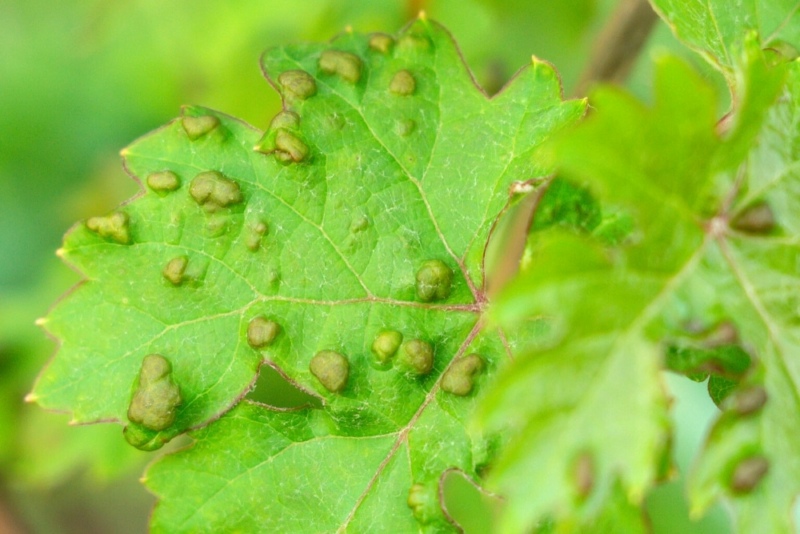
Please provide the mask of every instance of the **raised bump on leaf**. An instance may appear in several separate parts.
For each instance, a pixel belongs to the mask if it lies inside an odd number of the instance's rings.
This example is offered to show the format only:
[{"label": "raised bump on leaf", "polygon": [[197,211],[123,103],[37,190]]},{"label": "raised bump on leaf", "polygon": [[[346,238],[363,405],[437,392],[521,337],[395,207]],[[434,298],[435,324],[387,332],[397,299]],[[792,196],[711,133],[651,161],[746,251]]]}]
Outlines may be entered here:
[{"label": "raised bump on leaf", "polygon": [[432,346],[428,343],[419,339],[412,339],[402,344],[397,359],[398,364],[402,368],[416,375],[424,375],[429,374],[433,367],[434,353]]},{"label": "raised bump on leaf", "polygon": [[730,224],[731,228],[735,229],[742,232],[753,234],[766,234],[772,231],[775,227],[776,223],[774,214],[771,208],[766,202],[760,201],[748,207],[733,218]]},{"label": "raised bump on leaf", "polygon": [[298,137],[292,133],[286,130],[280,130],[276,133],[275,142],[275,157],[280,161],[290,163],[292,162],[297,163],[303,161],[308,158],[309,152],[308,146]]},{"label": "raised bump on leaf", "polygon": [[143,451],[154,451],[159,449],[171,438],[159,434],[159,432],[147,429],[138,424],[131,424],[125,426],[123,430],[123,435],[126,441],[131,445]]},{"label": "raised bump on leaf", "polygon": [[351,233],[359,233],[365,231],[369,226],[369,218],[365,215],[360,215],[353,218],[350,225],[349,229]]},{"label": "raised bump on leaf", "polygon": [[247,334],[247,340],[251,347],[256,348],[262,348],[271,345],[279,334],[281,330],[280,325],[276,322],[261,316],[259,316],[252,319],[248,325]]},{"label": "raised bump on leaf", "polygon": [[349,363],[346,357],[336,352],[327,350],[319,351],[312,359],[309,368],[311,372],[325,388],[332,392],[336,393],[342,391],[346,386],[349,374]]},{"label": "raised bump on leaf", "polygon": [[264,221],[259,221],[248,226],[247,233],[245,240],[245,243],[248,249],[254,252],[260,248],[263,236],[267,234],[269,229],[268,225]]},{"label": "raised bump on leaf", "polygon": [[313,77],[303,70],[289,70],[282,73],[278,77],[278,82],[284,89],[287,95],[302,100],[307,99],[315,95],[317,90],[316,83]]},{"label": "raised bump on leaf", "polygon": [[322,71],[327,74],[334,74],[346,81],[353,84],[358,82],[361,76],[362,68],[362,62],[360,58],[354,54],[338,50],[326,50],[321,55],[319,61],[319,66]]},{"label": "raised bump on leaf", "polygon": [[403,337],[400,332],[392,330],[384,330],[379,333],[373,342],[371,349],[379,361],[381,363],[385,363],[391,359],[396,353],[402,342]]},{"label": "raised bump on leaf", "polygon": [[480,355],[473,353],[455,360],[444,374],[442,378],[442,382],[441,386],[443,390],[449,393],[460,396],[467,396],[472,390],[474,385],[475,375],[481,371],[484,367],[484,360]]},{"label": "raised bump on leaf", "polygon": [[443,262],[439,260],[429,260],[424,262],[416,274],[416,285],[417,295],[421,301],[428,302],[446,299],[450,294],[453,277],[453,271]]},{"label": "raised bump on leaf", "polygon": [[423,524],[428,524],[438,515],[437,510],[439,506],[437,495],[435,491],[422,484],[413,484],[410,489],[407,499],[407,503],[417,521]]},{"label": "raised bump on leaf", "polygon": [[127,414],[130,421],[138,424],[149,430],[158,431],[166,429],[174,423],[176,416],[176,410],[182,401],[179,386],[172,380],[172,367],[169,361],[161,355],[153,354],[145,356],[143,360],[138,379],[138,384],[134,392]]},{"label": "raised bump on leaf", "polygon": [[394,44],[394,39],[390,36],[386,34],[382,33],[376,33],[372,34],[369,40],[369,44],[370,48],[374,50],[383,54],[386,54],[390,51]]},{"label": "raised bump on leaf", "polygon": [[100,236],[114,241],[121,244],[130,244],[129,220],[127,215],[122,212],[117,212],[105,217],[93,217],[88,219],[86,223],[87,228]]},{"label": "raised bump on leaf", "polygon": [[220,172],[214,171],[207,171],[199,174],[192,180],[189,192],[193,199],[200,205],[209,211],[213,211],[242,202],[243,198],[239,186],[236,182],[225,177]]},{"label": "raised bump on leaf", "polygon": [[586,498],[591,492],[594,486],[594,461],[592,456],[588,452],[579,455],[574,464],[573,473],[575,483],[576,491],[579,497]]},{"label": "raised bump on leaf", "polygon": [[430,39],[426,36],[415,33],[406,33],[400,37],[398,44],[399,48],[417,50],[421,51],[429,49],[432,45]]},{"label": "raised bump on leaf", "polygon": [[399,96],[407,96],[413,94],[416,88],[416,81],[412,74],[407,70],[399,70],[393,77],[390,83],[389,88],[392,93]]},{"label": "raised bump on leaf", "polygon": [[148,175],[146,181],[148,186],[154,191],[158,193],[163,194],[176,190],[180,185],[180,181],[177,175],[173,171],[162,171],[154,172]]},{"label": "raised bump on leaf", "polygon": [[405,137],[411,134],[415,130],[416,124],[414,120],[410,119],[400,119],[395,122],[394,127],[394,132],[401,137]]},{"label": "raised bump on leaf", "polygon": [[749,388],[742,390],[735,394],[733,401],[733,409],[740,415],[749,415],[760,411],[764,406],[769,398],[764,387],[760,386],[754,386]]},{"label": "raised bump on leaf", "polygon": [[185,272],[188,265],[188,256],[179,256],[170,260],[165,266],[162,271],[163,277],[175,286],[181,285],[185,279]]},{"label": "raised bump on leaf", "polygon": [[739,462],[734,469],[732,475],[730,482],[731,489],[736,493],[747,493],[753,490],[768,472],[769,468],[769,463],[767,459],[762,456],[751,456]]},{"label": "raised bump on leaf", "polygon": [[280,112],[271,120],[269,128],[274,130],[281,129],[287,129],[294,130],[300,127],[300,116],[291,111],[285,110]]},{"label": "raised bump on leaf", "polygon": [[218,118],[212,115],[192,116],[182,116],[181,121],[183,128],[190,139],[194,141],[207,134],[219,126],[220,122]]}]

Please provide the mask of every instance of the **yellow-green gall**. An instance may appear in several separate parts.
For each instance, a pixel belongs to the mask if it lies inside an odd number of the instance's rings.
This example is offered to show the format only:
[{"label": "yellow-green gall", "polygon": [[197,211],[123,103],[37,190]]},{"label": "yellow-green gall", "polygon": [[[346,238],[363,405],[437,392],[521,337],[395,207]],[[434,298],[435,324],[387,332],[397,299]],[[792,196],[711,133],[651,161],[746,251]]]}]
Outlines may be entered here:
[{"label": "yellow-green gall", "polygon": [[216,171],[208,171],[199,174],[192,180],[189,191],[190,194],[195,201],[209,211],[214,211],[242,202],[243,198],[238,184],[232,180],[225,177],[220,173]]},{"label": "yellow-green gall", "polygon": [[386,54],[390,51],[394,44],[394,39],[390,36],[386,34],[380,33],[372,34],[369,40],[369,47],[374,50],[383,54]]},{"label": "yellow-green gall", "polygon": [[327,350],[324,350],[317,353],[312,359],[309,367],[311,372],[325,388],[332,392],[336,393],[342,391],[346,386],[349,374],[349,363],[346,357],[336,352]]},{"label": "yellow-green gall", "polygon": [[158,431],[166,429],[174,423],[176,416],[176,410],[182,401],[179,386],[172,380],[172,367],[169,361],[161,355],[153,354],[144,357],[140,371],[137,384],[127,414],[130,421],[139,424],[149,430]]},{"label": "yellow-green gall", "polygon": [[289,70],[279,74],[278,81],[283,88],[286,95],[291,98],[303,100],[307,99],[315,95],[317,90],[316,83],[313,77],[308,73],[302,70]]},{"label": "yellow-green gall", "polygon": [[390,83],[389,89],[394,94],[400,96],[407,96],[413,94],[416,88],[416,81],[412,74],[407,70],[400,70],[395,74]]},{"label": "yellow-green gall", "polygon": [[248,325],[247,334],[247,340],[251,347],[256,348],[262,348],[271,345],[280,333],[281,329],[279,324],[262,316],[259,316],[252,319]]},{"label": "yellow-green gall", "polygon": [[410,489],[407,499],[407,503],[417,521],[424,525],[429,523],[438,516],[437,512],[440,508],[437,493],[434,488],[421,484],[413,484]]},{"label": "yellow-green gall", "polygon": [[453,271],[445,264],[439,260],[430,260],[424,262],[416,274],[416,285],[417,295],[421,301],[428,302],[447,299],[450,295],[453,278]]},{"label": "yellow-green gall", "polygon": [[255,252],[260,248],[263,236],[267,234],[269,229],[268,225],[262,221],[256,221],[258,222],[252,223],[248,226],[247,233],[245,237],[245,243],[248,249]]},{"label": "yellow-green gall", "polygon": [[428,343],[419,339],[412,339],[402,344],[401,348],[397,357],[398,365],[403,369],[417,375],[427,375],[433,369],[434,353],[432,346]]},{"label": "yellow-green gall", "polygon": [[416,124],[413,119],[400,119],[395,122],[393,130],[396,134],[402,137],[405,137],[409,135],[415,130]]},{"label": "yellow-green gall", "polygon": [[298,137],[292,133],[286,130],[278,130],[275,137],[275,156],[279,161],[289,163],[298,163],[308,158],[309,150],[308,146]]},{"label": "yellow-green gall", "polygon": [[207,134],[219,126],[220,122],[218,118],[211,115],[203,115],[201,116],[184,116],[181,120],[182,125],[188,137],[193,141]]},{"label": "yellow-green gall", "polygon": [[410,50],[423,51],[428,50],[431,46],[431,42],[429,38],[423,35],[414,33],[408,33],[402,36],[401,36],[398,42],[399,47],[406,50]]},{"label": "yellow-green gall", "polygon": [[288,129],[292,130],[298,128],[300,123],[300,118],[296,113],[285,110],[280,112],[271,120],[269,128],[272,130],[283,129]]},{"label": "yellow-green gall", "polygon": [[122,212],[117,212],[105,217],[93,217],[87,220],[86,225],[88,229],[104,238],[110,239],[120,244],[130,244],[129,221],[128,216]]},{"label": "yellow-green gall", "polygon": [[362,68],[362,62],[359,57],[351,53],[338,50],[326,50],[321,55],[319,61],[319,66],[322,71],[327,74],[334,74],[346,81],[353,84],[358,82],[361,76]]},{"label": "yellow-green gall", "polygon": [[163,269],[162,272],[163,277],[175,286],[181,285],[185,278],[185,272],[188,265],[188,256],[179,256],[170,260]]},{"label": "yellow-green gall", "polygon": [[156,431],[147,429],[138,424],[126,425],[123,430],[123,435],[127,442],[138,449],[145,451],[152,451],[160,449],[170,438],[170,436],[166,436]]},{"label": "yellow-green gall", "polygon": [[180,185],[180,181],[177,175],[171,171],[160,171],[149,174],[146,180],[148,186],[154,191],[158,193],[163,194],[176,190]]},{"label": "yellow-green gall", "polygon": [[401,333],[393,330],[384,330],[379,333],[374,340],[371,348],[380,363],[385,363],[391,359],[396,353],[402,342],[403,337]]},{"label": "yellow-green gall", "polygon": [[442,378],[441,388],[445,391],[452,394],[460,396],[466,396],[472,391],[474,384],[475,377],[484,367],[484,362],[481,356],[473,353],[457,359],[452,363],[444,374]]}]

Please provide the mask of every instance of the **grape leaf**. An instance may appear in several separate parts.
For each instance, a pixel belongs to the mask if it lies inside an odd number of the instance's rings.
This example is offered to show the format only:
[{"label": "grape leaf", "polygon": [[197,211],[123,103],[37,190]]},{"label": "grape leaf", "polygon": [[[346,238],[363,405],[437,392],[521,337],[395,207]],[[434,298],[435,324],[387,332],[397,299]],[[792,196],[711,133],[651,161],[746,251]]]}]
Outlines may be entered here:
[{"label": "grape leaf", "polygon": [[[284,106],[265,133],[207,108],[187,107],[179,118],[123,150],[126,169],[147,185],[144,193],[108,216],[91,219],[70,231],[59,254],[89,279],[55,307],[44,326],[62,341],[58,353],[37,381],[31,397],[47,408],[72,411],[74,422],[127,421],[126,437],[139,448],[154,449],[186,430],[194,430],[195,446],[155,464],[146,477],[160,500],[153,517],[154,531],[287,531],[427,524],[432,529],[450,529],[440,506],[439,477],[449,468],[459,468],[474,480],[497,448],[493,437],[466,433],[466,416],[515,341],[484,327],[483,254],[493,223],[508,201],[510,184],[548,173],[550,168],[533,157],[536,149],[555,131],[583,116],[584,101],[562,101],[557,73],[536,59],[492,100],[477,89],[450,36],[436,24],[421,18],[396,36],[345,34],[329,44],[300,45],[267,51],[262,61],[265,73],[284,99]],[[324,408],[285,412],[248,402],[239,404],[265,361],[324,402]],[[128,409],[133,397],[165,407],[163,413]]]},{"label": "grape leaf", "polygon": [[[720,304],[735,318],[741,336],[758,356],[758,366],[724,405],[725,409],[709,435],[705,449],[697,464],[690,483],[690,493],[698,513],[705,509],[716,496],[726,495],[732,499],[736,513],[736,523],[740,532],[793,532],[791,509],[800,491],[800,468],[798,464],[800,425],[794,415],[800,410],[800,369],[797,364],[798,338],[795,301],[799,281],[797,237],[800,230],[797,161],[800,154],[800,69],[795,61],[789,67],[787,85],[776,104],[769,110],[757,141],[742,169],[744,178],[730,211],[733,231],[717,239],[718,245],[708,259],[706,276],[718,296]],[[742,225],[745,218],[764,206],[768,206],[769,220],[761,219],[761,225]]]},{"label": "grape leaf", "polygon": [[763,46],[778,49],[791,48],[783,51],[794,57],[800,49],[800,3],[795,0],[651,0],[652,5],[680,39],[703,56],[724,73],[732,87],[735,83],[735,69],[744,36],[752,29],[761,36]]},{"label": "grape leaf", "polygon": [[[626,208],[635,222],[632,246],[609,249],[586,237],[561,231],[533,234],[523,271],[498,300],[493,316],[502,324],[514,324],[530,316],[550,318],[550,340],[520,357],[502,373],[482,403],[478,417],[483,429],[520,428],[490,475],[490,488],[509,497],[503,525],[512,530],[525,530],[548,518],[562,525],[591,525],[613,499],[618,484],[631,504],[639,504],[649,487],[669,470],[667,400],[661,381],[665,343],[698,322],[708,328],[727,320],[736,325],[740,343],[758,358],[728,402],[695,474],[692,499],[699,513],[721,492],[733,499],[741,532],[789,532],[789,505],[798,492],[796,423],[785,414],[797,412],[798,390],[789,353],[797,348],[786,321],[795,314],[786,299],[797,281],[794,244],[797,196],[792,163],[795,131],[791,94],[800,87],[790,80],[788,93],[776,101],[784,80],[782,67],[770,69],[751,40],[745,60],[738,63],[746,90],[731,129],[724,137],[716,132],[714,92],[700,77],[676,59],[662,58],[657,65],[655,107],[647,108],[616,88],[602,88],[591,97],[596,112],[557,145],[556,155],[564,177],[591,185],[602,201]],[[780,221],[780,231],[763,227],[766,209]],[[764,375],[768,403],[759,405],[759,381]],[[766,464],[779,466],[761,482]],[[738,409],[749,394],[749,410]],[[741,464],[737,483],[730,479]]]}]

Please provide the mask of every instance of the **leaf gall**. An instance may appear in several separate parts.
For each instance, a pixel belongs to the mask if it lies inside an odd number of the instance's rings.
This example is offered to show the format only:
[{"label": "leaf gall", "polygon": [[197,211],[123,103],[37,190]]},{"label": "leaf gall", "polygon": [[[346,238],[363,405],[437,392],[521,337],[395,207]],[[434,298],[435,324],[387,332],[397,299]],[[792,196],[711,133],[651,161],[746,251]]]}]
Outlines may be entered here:
[{"label": "leaf gall", "polygon": [[411,134],[415,130],[416,124],[414,120],[410,119],[400,119],[395,122],[394,127],[394,133],[402,137],[405,137]]},{"label": "leaf gall", "polygon": [[400,96],[407,96],[413,94],[416,88],[416,82],[412,74],[407,70],[400,70],[395,74],[390,83],[389,89],[394,94]]},{"label": "leaf gall", "polygon": [[419,339],[412,339],[402,344],[400,352],[398,356],[398,364],[404,369],[416,375],[427,375],[432,370],[433,366],[434,354],[432,346],[428,343]]},{"label": "leaf gall", "polygon": [[122,212],[117,212],[105,217],[93,217],[88,219],[86,223],[87,228],[101,237],[112,240],[120,244],[130,244],[129,221],[128,216]]},{"label": "leaf gall", "polygon": [[441,388],[447,392],[459,396],[467,396],[472,390],[474,385],[475,375],[481,371],[484,367],[484,360],[480,355],[473,353],[455,360],[449,367],[442,377]]},{"label": "leaf gall", "polygon": [[362,62],[359,57],[351,53],[338,50],[326,50],[321,55],[319,61],[319,66],[322,71],[327,74],[334,74],[338,76],[349,83],[354,84],[358,82],[361,76],[362,66]]},{"label": "leaf gall", "polygon": [[185,278],[185,271],[188,264],[188,256],[179,256],[170,260],[163,269],[162,272],[163,277],[173,285],[178,286],[182,284]]},{"label": "leaf gall", "polygon": [[296,113],[285,110],[280,112],[271,120],[269,128],[272,129],[288,129],[293,130],[299,128],[300,122],[300,118]]},{"label": "leaf gall", "polygon": [[164,194],[176,190],[180,185],[180,181],[177,175],[171,171],[160,171],[149,174],[146,180],[148,186],[157,193]]},{"label": "leaf gall", "polygon": [[755,386],[743,390],[737,393],[734,397],[734,402],[733,407],[736,413],[742,416],[751,415],[761,410],[768,400],[768,396],[764,387],[760,386]]},{"label": "leaf gall", "polygon": [[261,316],[252,319],[249,324],[247,330],[247,340],[251,347],[258,349],[271,345],[279,334],[281,330],[280,325],[274,321]]},{"label": "leaf gall", "polygon": [[416,285],[417,295],[421,301],[427,302],[443,300],[449,297],[453,278],[453,271],[445,264],[439,260],[429,260],[424,262],[416,274]]},{"label": "leaf gall", "polygon": [[752,456],[739,462],[734,469],[730,482],[731,490],[737,493],[748,493],[754,489],[767,473],[769,469],[769,463],[767,459],[762,456]]},{"label": "leaf gall", "polygon": [[401,333],[393,330],[384,330],[379,333],[373,342],[371,349],[381,364],[386,363],[395,355],[402,342],[403,337]]},{"label": "leaf gall", "polygon": [[437,497],[435,492],[431,490],[423,484],[413,484],[410,489],[407,500],[407,503],[415,518],[422,524],[429,524],[437,514],[437,509],[439,506]]},{"label": "leaf gall", "polygon": [[317,90],[316,83],[313,77],[308,73],[302,70],[289,70],[282,73],[278,76],[278,82],[283,87],[286,94],[295,99],[305,100],[315,95]]},{"label": "leaf gall", "polygon": [[232,180],[225,177],[220,173],[216,171],[208,171],[198,174],[192,181],[190,187],[189,192],[193,199],[200,205],[210,212],[242,202],[243,198],[238,184]]},{"label": "leaf gall", "polygon": [[246,247],[253,252],[259,250],[263,236],[267,234],[269,229],[268,225],[262,220],[248,226],[248,231],[245,240]]},{"label": "leaf gall", "polygon": [[374,50],[383,54],[386,54],[390,51],[394,44],[394,41],[392,37],[386,34],[380,33],[372,34],[369,40],[369,47]]},{"label": "leaf gall", "polygon": [[279,161],[287,163],[297,163],[303,161],[308,158],[309,152],[308,146],[294,134],[286,130],[278,130],[275,139],[275,156]]},{"label": "leaf gall", "polygon": [[176,410],[182,401],[179,387],[174,382],[172,378],[172,367],[169,361],[161,355],[153,354],[144,357],[139,374],[138,383],[133,395],[127,414],[129,420],[142,426],[149,430],[158,431],[166,429],[174,423],[176,416]]},{"label": "leaf gall", "polygon": [[733,229],[746,233],[753,234],[768,234],[775,228],[776,224],[774,214],[770,206],[765,202],[761,201],[749,206],[733,218],[730,225]]},{"label": "leaf gall", "polygon": [[182,117],[181,121],[183,128],[190,139],[194,141],[207,134],[219,126],[220,122],[217,117],[210,115],[204,115],[200,116],[186,116]]},{"label": "leaf gall", "polygon": [[309,367],[311,372],[325,388],[332,392],[337,393],[343,390],[346,386],[349,374],[349,363],[346,357],[336,352],[327,350],[324,350],[317,353],[312,359]]}]

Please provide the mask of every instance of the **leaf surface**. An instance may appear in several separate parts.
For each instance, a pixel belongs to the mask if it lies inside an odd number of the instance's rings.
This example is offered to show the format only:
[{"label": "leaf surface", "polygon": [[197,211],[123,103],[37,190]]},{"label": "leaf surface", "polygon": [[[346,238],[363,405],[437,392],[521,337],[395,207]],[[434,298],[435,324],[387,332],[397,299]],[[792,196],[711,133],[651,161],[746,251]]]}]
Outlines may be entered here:
[{"label": "leaf surface", "polygon": [[[72,411],[75,422],[124,421],[145,355],[161,354],[181,395],[172,426],[159,430],[128,424],[128,438],[143,448],[153,448],[190,429],[197,444],[152,466],[147,482],[160,499],[151,523],[155,531],[314,531],[402,525],[433,530],[451,530],[440,506],[439,478],[449,468],[458,468],[475,480],[496,449],[492,437],[466,433],[467,414],[516,341],[484,328],[483,254],[494,221],[508,201],[510,184],[548,173],[549,168],[534,158],[534,150],[554,132],[583,115],[583,101],[562,102],[557,75],[549,65],[535,60],[492,100],[477,89],[449,34],[423,18],[393,37],[346,33],[330,44],[292,46],[268,51],[263,59],[264,72],[283,96],[285,109],[264,133],[211,109],[188,107],[181,117],[123,150],[127,170],[146,184],[145,192],[112,215],[75,226],[60,253],[88,279],[53,310],[45,326],[62,341],[61,349],[36,384],[32,396],[44,407]],[[321,398],[325,408],[286,412],[247,402],[239,405],[264,362],[276,367],[293,383]],[[377,335],[390,328],[406,340],[421,339],[433,348],[432,369],[417,375],[397,356],[382,364],[370,350]],[[441,378],[453,361],[469,353],[479,353],[483,366],[470,379],[473,392],[463,397],[440,389]],[[417,286],[420,268],[434,259],[452,271],[452,287],[428,300]],[[322,350],[343,355],[349,372],[332,385],[311,361]],[[278,324],[277,336],[252,333],[256,318]]]},{"label": "leaf surface", "polygon": [[[795,56],[800,47],[800,3],[795,0],[651,0],[652,4],[678,37],[716,66],[724,73],[730,84],[734,86],[736,65],[745,35],[750,31],[758,32],[763,45]],[[784,50],[785,46],[792,50]]]}]

